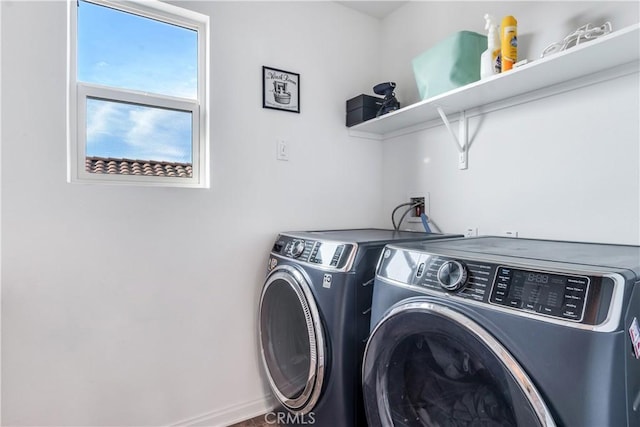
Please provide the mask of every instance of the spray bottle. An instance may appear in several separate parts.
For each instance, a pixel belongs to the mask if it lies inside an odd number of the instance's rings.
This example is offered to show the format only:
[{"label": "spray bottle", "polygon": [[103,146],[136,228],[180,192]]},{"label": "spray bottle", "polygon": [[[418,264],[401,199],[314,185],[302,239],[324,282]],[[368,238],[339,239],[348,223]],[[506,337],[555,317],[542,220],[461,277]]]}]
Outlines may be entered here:
[{"label": "spray bottle", "polygon": [[517,20],[512,16],[507,16],[503,18],[501,25],[501,42],[502,64],[502,72],[507,71],[512,69],[514,64],[517,62]]},{"label": "spray bottle", "polygon": [[494,17],[485,13],[484,18],[486,21],[485,30],[488,30],[487,42],[488,46],[487,50],[482,53],[481,58],[481,65],[480,74],[482,79],[492,76],[501,72],[501,49],[497,26],[494,21],[495,21]]}]

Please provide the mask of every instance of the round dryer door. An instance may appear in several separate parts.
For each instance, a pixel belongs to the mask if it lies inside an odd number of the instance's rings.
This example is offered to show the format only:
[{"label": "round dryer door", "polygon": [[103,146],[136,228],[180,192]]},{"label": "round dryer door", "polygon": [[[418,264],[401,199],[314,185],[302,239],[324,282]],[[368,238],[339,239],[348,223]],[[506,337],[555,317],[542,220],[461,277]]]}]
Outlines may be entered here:
[{"label": "round dryer door", "polygon": [[363,370],[363,383],[366,411],[370,427],[379,426],[411,427],[426,426],[555,426],[554,421],[535,387],[518,363],[499,342],[477,323],[453,309],[424,298],[412,298],[392,308],[373,330],[366,348]]},{"label": "round dryer door", "polygon": [[325,338],[316,304],[307,280],[298,270],[288,266],[282,266],[272,271],[268,277],[263,289],[260,304],[259,330],[263,362],[266,369],[271,388],[278,400],[288,409],[296,413],[305,414],[312,410],[319,397],[324,377],[325,357]]}]

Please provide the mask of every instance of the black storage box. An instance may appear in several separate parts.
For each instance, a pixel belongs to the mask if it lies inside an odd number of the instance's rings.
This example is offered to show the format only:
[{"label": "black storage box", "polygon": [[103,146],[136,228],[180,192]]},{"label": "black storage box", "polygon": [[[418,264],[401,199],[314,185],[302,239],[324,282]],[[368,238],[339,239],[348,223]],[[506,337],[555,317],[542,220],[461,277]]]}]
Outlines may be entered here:
[{"label": "black storage box", "polygon": [[350,127],[376,117],[376,115],[382,105],[383,98],[362,94],[346,101],[346,126]]}]

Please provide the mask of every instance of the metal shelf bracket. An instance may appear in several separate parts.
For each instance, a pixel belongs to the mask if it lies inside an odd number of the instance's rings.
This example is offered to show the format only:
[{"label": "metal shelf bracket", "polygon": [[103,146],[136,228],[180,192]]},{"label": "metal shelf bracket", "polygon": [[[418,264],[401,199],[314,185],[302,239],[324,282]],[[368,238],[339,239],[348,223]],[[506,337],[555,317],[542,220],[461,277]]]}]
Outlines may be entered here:
[{"label": "metal shelf bracket", "polygon": [[468,130],[466,114],[464,110],[460,112],[458,135],[454,132],[446,115],[440,106],[437,106],[436,108],[444,124],[452,137],[452,141],[456,147],[459,154],[458,166],[460,170],[468,169]]}]

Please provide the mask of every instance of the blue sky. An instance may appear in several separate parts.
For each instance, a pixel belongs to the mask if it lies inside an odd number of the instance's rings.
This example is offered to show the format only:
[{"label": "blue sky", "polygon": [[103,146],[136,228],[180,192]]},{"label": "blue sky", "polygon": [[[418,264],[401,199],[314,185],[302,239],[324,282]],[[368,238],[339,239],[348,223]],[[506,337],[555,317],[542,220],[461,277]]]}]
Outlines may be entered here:
[{"label": "blue sky", "polygon": [[[195,99],[197,91],[197,35],[195,31],[81,1],[78,10],[78,77],[79,81],[180,97]],[[191,162],[191,113],[98,100],[89,100],[87,107],[87,156],[122,157],[135,159]]]}]

